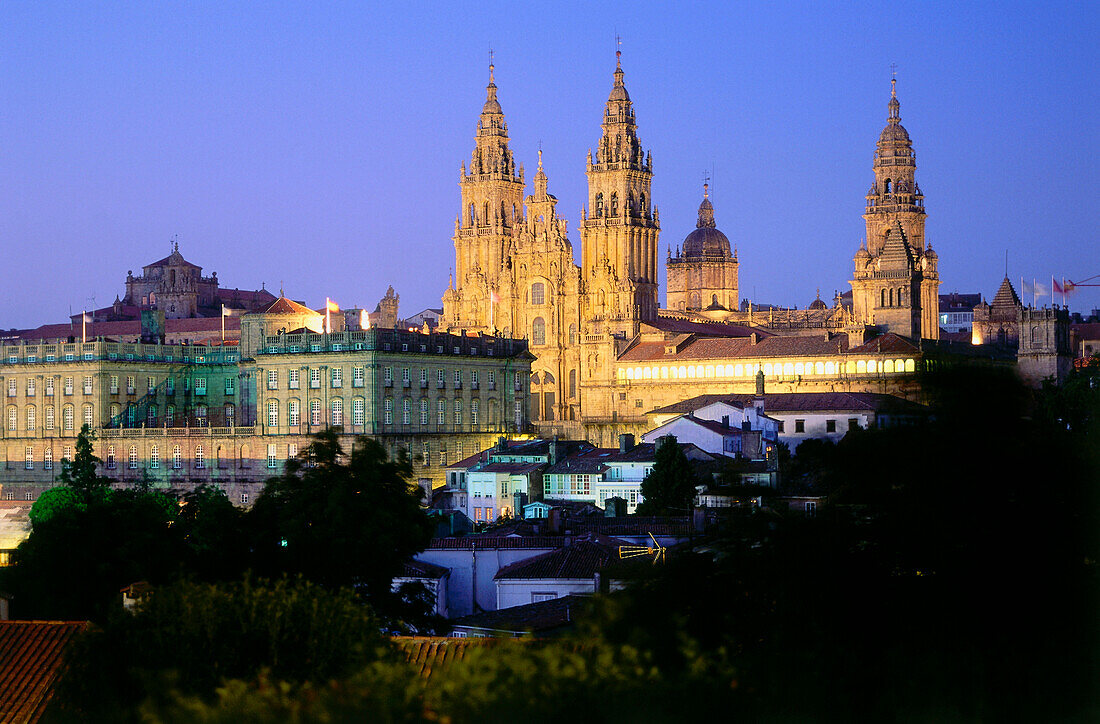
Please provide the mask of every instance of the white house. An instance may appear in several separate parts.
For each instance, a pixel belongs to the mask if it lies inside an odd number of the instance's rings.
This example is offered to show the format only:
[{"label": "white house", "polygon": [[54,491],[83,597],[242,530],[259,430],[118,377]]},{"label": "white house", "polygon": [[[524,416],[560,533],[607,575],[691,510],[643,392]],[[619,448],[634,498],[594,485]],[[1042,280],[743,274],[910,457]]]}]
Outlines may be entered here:
[{"label": "white house", "polygon": [[497,610],[554,599],[576,594],[591,595],[600,591],[600,572],[611,560],[617,560],[619,542],[597,536],[588,536],[578,539],[565,547],[501,568],[494,578],[497,590]]}]

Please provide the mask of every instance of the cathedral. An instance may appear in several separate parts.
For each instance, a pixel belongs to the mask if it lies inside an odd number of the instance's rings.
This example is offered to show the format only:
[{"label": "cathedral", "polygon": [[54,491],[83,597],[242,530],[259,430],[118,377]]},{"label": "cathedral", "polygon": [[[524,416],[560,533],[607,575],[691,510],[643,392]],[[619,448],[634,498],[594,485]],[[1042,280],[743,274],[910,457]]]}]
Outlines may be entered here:
[{"label": "cathedral", "polygon": [[666,255],[667,289],[663,308],[658,301],[658,245],[660,218],[651,193],[652,159],[639,140],[635,115],[618,52],[612,86],[604,107],[599,139],[584,161],[588,190],[580,221],[581,263],[577,266],[566,220],[559,217],[540,154],[531,194],[526,195],[526,174],[509,147],[508,129],[490,64],[490,78],[470,160],[459,167],[460,209],[453,229],[457,271],[443,297],[442,328],[454,333],[481,333],[527,339],[536,358],[530,379],[529,418],[541,434],[566,434],[605,444],[620,433],[644,431],[646,411],[700,394],[752,393],[758,372],[773,392],[870,391],[919,398],[917,376],[927,360],[971,353],[964,344],[941,340],[938,319],[938,256],[926,242],[924,197],[916,178],[916,157],[911,138],[902,123],[895,79],[891,81],[886,123],[876,143],[864,216],[867,237],[855,254],[850,293],[836,293],[830,303],[818,297],[804,309],[755,308],[739,298],[737,252],[717,226],[714,207],[705,184],[696,227]]}]

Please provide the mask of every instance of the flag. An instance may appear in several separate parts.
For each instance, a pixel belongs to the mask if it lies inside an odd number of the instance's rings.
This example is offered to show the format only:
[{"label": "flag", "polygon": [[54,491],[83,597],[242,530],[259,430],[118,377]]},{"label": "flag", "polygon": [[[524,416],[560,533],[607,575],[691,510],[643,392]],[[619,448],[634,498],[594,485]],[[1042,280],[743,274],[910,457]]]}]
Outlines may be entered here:
[{"label": "flag", "polygon": [[334,301],[330,300],[326,297],[326,311],[331,312],[339,312],[340,310],[339,305]]},{"label": "flag", "polygon": [[1054,292],[1060,294],[1066,295],[1071,294],[1077,290],[1077,286],[1071,281],[1067,281],[1063,280],[1063,283],[1060,283],[1056,280],[1053,281]]},{"label": "flag", "polygon": [[500,298],[498,294],[497,294],[495,290],[491,290],[490,295],[491,303],[500,303]]},{"label": "flag", "polygon": [[1050,290],[1044,285],[1035,281],[1028,283],[1026,281],[1022,283],[1024,295],[1031,295],[1036,298],[1042,296],[1046,296],[1050,294]]}]

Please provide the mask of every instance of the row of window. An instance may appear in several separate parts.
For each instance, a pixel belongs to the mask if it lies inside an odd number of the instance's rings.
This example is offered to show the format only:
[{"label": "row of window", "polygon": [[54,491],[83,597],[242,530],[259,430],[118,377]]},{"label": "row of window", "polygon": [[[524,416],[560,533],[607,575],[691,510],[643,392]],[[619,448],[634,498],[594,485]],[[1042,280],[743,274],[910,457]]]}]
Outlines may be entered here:
[{"label": "row of window", "polygon": [[[794,419],[794,434],[805,433],[805,419]],[[837,433],[837,419],[826,419],[826,433]],[[859,418],[848,418],[848,431],[860,429]],[[778,427],[778,432],[785,433],[785,422],[780,419]]]},{"label": "row of window", "polygon": [[789,377],[818,375],[827,376],[852,373],[860,374],[916,372],[916,363],[914,359],[901,359],[880,361],[872,359],[866,360],[835,362],[831,361],[803,362],[792,363],[772,362],[744,364],[628,367],[617,369],[618,380],[679,379],[753,377],[761,370],[766,377]]},{"label": "row of window", "polygon": [[[35,451],[33,446],[26,446],[25,451],[24,464],[25,470],[33,470],[35,466]],[[46,447],[43,452],[43,456],[42,461],[44,470],[52,470],[54,466],[53,447]],[[72,460],[72,447],[67,445],[63,448],[61,460]]]},{"label": "row of window", "polygon": [[[34,405],[24,406],[23,423],[23,429],[28,432],[33,432],[37,430],[39,425],[38,409]],[[66,431],[74,431],[75,423],[75,406],[66,404],[62,409],[62,429]],[[43,409],[42,424],[43,430],[56,430],[56,414],[54,406],[48,405]],[[19,429],[18,424],[19,418],[17,406],[8,406],[6,418],[7,422],[6,427],[9,432],[15,432]],[[84,423],[93,426],[95,422],[93,405],[87,404],[82,407],[82,418]]]},{"label": "row of window", "polygon": [[[432,417],[430,400],[423,398],[417,402],[417,416],[421,426],[429,425]],[[414,416],[413,399],[405,398],[400,401],[401,425],[411,425]],[[450,405],[451,418],[455,426],[464,425],[464,401],[456,398]],[[447,399],[440,398],[435,403],[435,424],[442,426],[447,424],[448,418]],[[395,417],[394,399],[386,397],[383,402],[383,425],[393,425]],[[479,399],[470,400],[469,413],[469,423],[474,426],[481,424],[481,408]],[[518,400],[512,404],[516,425],[523,425],[523,402]],[[495,400],[490,400],[490,417],[494,415]]]},{"label": "row of window", "polygon": [[[292,399],[286,402],[287,426],[296,427],[302,425],[302,414],[301,401],[297,399]],[[328,424],[332,426],[341,426],[345,424],[344,408],[344,401],[341,397],[332,400],[330,404]],[[313,399],[308,402],[308,424],[314,427],[318,427],[324,424],[321,399]],[[365,400],[361,398],[353,398],[351,406],[351,425],[360,426],[365,425]],[[267,426],[272,427],[278,427],[280,423],[280,400],[268,400],[267,405]]]},{"label": "row of window", "polygon": [[[46,377],[43,381],[43,392],[45,396],[53,396],[55,392],[55,379],[62,379],[62,394],[73,395],[75,390],[75,377],[67,376],[63,378]],[[25,395],[29,397],[37,396],[38,377],[26,378]],[[207,377],[195,377],[194,382],[195,395],[205,395],[207,390]],[[135,375],[125,376],[125,391],[129,396],[137,393],[137,381]],[[94,378],[90,376],[83,376],[81,390],[84,395],[92,395],[94,391]],[[108,391],[111,395],[119,394],[121,378],[117,375],[110,375]],[[7,392],[8,397],[15,397],[18,393],[18,379],[13,377],[8,379]],[[234,395],[236,386],[235,377],[226,377],[224,383],[225,395]],[[149,375],[146,379],[146,386],[143,393],[156,394],[157,378]],[[170,377],[165,380],[165,393],[170,395],[174,394],[175,380]],[[185,385],[190,381],[185,379]]]}]

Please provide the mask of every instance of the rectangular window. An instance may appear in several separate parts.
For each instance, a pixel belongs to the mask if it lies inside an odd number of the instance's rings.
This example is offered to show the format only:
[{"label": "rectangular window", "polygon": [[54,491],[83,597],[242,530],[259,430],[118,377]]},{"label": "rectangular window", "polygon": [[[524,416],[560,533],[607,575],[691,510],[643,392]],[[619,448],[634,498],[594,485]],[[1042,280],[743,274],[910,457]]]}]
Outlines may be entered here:
[{"label": "rectangular window", "polygon": [[72,447],[69,445],[65,445],[63,448],[63,459],[72,461]]},{"label": "rectangular window", "polygon": [[353,425],[358,426],[363,426],[365,423],[365,401],[361,398],[356,398],[353,402],[352,408]]},{"label": "rectangular window", "polygon": [[111,375],[110,377],[109,394],[118,394],[119,390],[119,377],[116,375]]},{"label": "rectangular window", "polygon": [[439,369],[437,372],[437,384],[440,388],[445,385],[445,370]]},{"label": "rectangular window", "polygon": [[25,449],[25,470],[33,470],[34,466],[34,460],[33,447],[27,446]]},{"label": "rectangular window", "polygon": [[393,421],[393,401],[390,397],[384,400],[383,410],[384,424],[391,425]]},{"label": "rectangular window", "polygon": [[461,370],[456,369],[454,372],[454,383],[456,388],[461,386],[462,382],[462,374]]},{"label": "rectangular window", "polygon": [[848,418],[848,430],[850,431],[859,429],[860,427],[858,418]]},{"label": "rectangular window", "polygon": [[383,378],[384,382],[392,386],[393,374],[391,367],[383,367]]},{"label": "rectangular window", "polygon": [[207,387],[206,384],[206,377],[196,377],[195,382],[194,391],[197,396],[205,396]]},{"label": "rectangular window", "polygon": [[300,389],[300,370],[290,370],[288,373],[288,389]]},{"label": "rectangular window", "polygon": [[70,395],[74,394],[74,381],[73,377],[64,377],[64,385],[63,394]]},{"label": "rectangular window", "polygon": [[35,396],[36,392],[36,378],[30,378],[27,380],[26,395],[29,396]]},{"label": "rectangular window", "polygon": [[93,392],[93,378],[89,376],[85,376],[83,379],[83,395],[91,395]]},{"label": "rectangular window", "polygon": [[402,368],[402,379],[404,386],[408,386],[411,380],[411,372],[410,368]]},{"label": "rectangular window", "polygon": [[[94,425],[94,409],[92,405],[88,404],[83,406],[83,423],[91,427]],[[156,414],[156,410],[155,406],[151,406],[150,409],[152,413],[152,417],[155,418]]]},{"label": "rectangular window", "polygon": [[267,380],[267,389],[272,390],[278,390],[278,371],[273,369],[268,371]]},{"label": "rectangular window", "polygon": [[352,386],[358,388],[364,386],[364,367],[353,367]]},{"label": "rectangular window", "polygon": [[8,383],[8,397],[16,397],[17,393],[18,381],[14,378],[9,378]]},{"label": "rectangular window", "polygon": [[495,389],[496,382],[494,369],[487,372],[487,381],[490,390]]},{"label": "rectangular window", "polygon": [[330,372],[331,372],[331,386],[334,388],[341,388],[342,386],[343,375],[342,374],[342,368],[332,368]]},{"label": "rectangular window", "polygon": [[277,446],[274,444],[268,444],[267,449],[267,467],[270,469],[275,469],[277,465],[276,452]]},{"label": "rectangular window", "polygon": [[288,443],[287,459],[292,459],[298,456],[298,447],[297,443]]},{"label": "rectangular window", "polygon": [[[126,377],[126,394],[131,395],[136,393],[135,381],[135,377],[131,375]],[[71,392],[66,392],[66,394],[71,394]]]},{"label": "rectangular window", "polygon": [[170,396],[174,395],[175,389],[175,383],[173,378],[170,377],[166,379],[166,384],[165,393]]},{"label": "rectangular window", "polygon": [[159,449],[157,445],[153,445],[150,450],[149,463],[150,469],[159,469],[160,464]]},{"label": "rectangular window", "polygon": [[241,492],[239,498],[241,505],[247,505],[249,502],[249,493],[245,492]]},{"label": "rectangular window", "polygon": [[424,443],[423,448],[423,461],[424,467],[431,467],[430,448],[430,443]]},{"label": "rectangular window", "polygon": [[446,425],[446,400],[440,399],[437,404],[437,425]]},{"label": "rectangular window", "polygon": [[828,419],[826,422],[826,433],[832,433],[836,432],[836,419]]},{"label": "rectangular window", "polygon": [[197,445],[195,453],[195,469],[205,469],[205,462],[204,449],[202,445]]},{"label": "rectangular window", "polygon": [[780,433],[784,433],[785,429],[785,423],[783,420],[779,420],[778,423],[778,432]]},{"label": "rectangular window", "polygon": [[321,388],[320,387],[321,376],[319,368],[311,368],[309,372],[310,372],[310,388],[315,389]]},{"label": "rectangular window", "polygon": [[45,394],[48,396],[54,396],[54,377],[47,377],[45,387]]},{"label": "rectangular window", "polygon": [[147,376],[147,392],[151,393],[155,392],[156,386],[156,378],[153,376]]},{"label": "rectangular window", "polygon": [[805,433],[805,420],[801,419],[795,419],[795,433]]},{"label": "rectangular window", "polygon": [[423,367],[420,371],[420,382],[422,387],[426,387],[428,380],[428,369]]},{"label": "rectangular window", "polygon": [[235,394],[235,378],[230,376],[225,379],[225,395],[231,395]]}]

